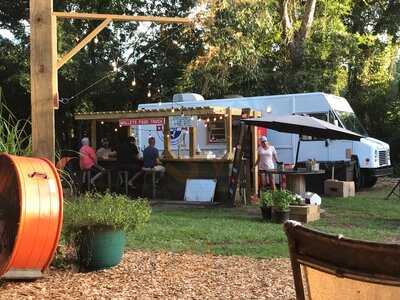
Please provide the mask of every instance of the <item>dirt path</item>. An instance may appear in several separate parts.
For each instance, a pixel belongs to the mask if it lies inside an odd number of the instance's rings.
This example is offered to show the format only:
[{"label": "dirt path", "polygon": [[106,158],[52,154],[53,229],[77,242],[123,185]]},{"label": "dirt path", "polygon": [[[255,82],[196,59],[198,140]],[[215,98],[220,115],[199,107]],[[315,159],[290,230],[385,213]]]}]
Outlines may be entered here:
[{"label": "dirt path", "polygon": [[136,299],[295,299],[289,259],[260,260],[243,257],[225,257],[221,256],[162,253],[132,251],[125,254],[123,261],[119,266],[109,270],[90,273],[76,273],[65,271],[51,270],[44,279],[29,283],[20,283],[0,282],[0,299]]}]

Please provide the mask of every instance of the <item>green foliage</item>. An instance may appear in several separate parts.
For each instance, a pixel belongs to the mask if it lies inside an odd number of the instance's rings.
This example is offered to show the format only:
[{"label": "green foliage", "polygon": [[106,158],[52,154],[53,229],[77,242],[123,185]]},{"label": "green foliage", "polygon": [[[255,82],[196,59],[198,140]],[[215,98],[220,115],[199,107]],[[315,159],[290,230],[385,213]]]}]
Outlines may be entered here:
[{"label": "green foliage", "polygon": [[18,120],[14,115],[8,108],[3,101],[2,96],[2,91],[0,87],[0,152],[5,152],[11,154],[23,156],[27,156],[31,155],[32,151],[31,146],[31,138],[29,134],[30,126],[30,122],[27,120]]},{"label": "green foliage", "polygon": [[266,191],[262,191],[261,194],[261,206],[265,207],[270,206],[272,206],[273,199],[273,195],[272,192]]},{"label": "green foliage", "polygon": [[276,209],[280,211],[288,211],[289,209],[289,205],[290,205],[296,202],[296,198],[293,193],[287,190],[277,190],[272,193],[272,206]]},{"label": "green foliage", "polygon": [[87,231],[104,228],[108,228],[130,232],[134,230],[145,223],[149,220],[151,210],[148,201],[144,199],[131,200],[126,196],[107,193],[103,195],[99,194],[90,194],[88,193],[78,199],[66,202],[64,213],[64,235],[65,239],[73,244],[83,229]]}]

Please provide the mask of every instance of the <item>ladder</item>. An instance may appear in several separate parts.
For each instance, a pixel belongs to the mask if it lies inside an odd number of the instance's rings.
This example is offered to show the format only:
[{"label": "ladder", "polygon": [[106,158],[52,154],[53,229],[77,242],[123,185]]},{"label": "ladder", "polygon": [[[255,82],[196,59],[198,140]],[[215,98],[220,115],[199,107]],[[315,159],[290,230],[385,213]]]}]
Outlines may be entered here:
[{"label": "ladder", "polygon": [[[244,162],[243,157],[244,153],[244,149],[249,146],[246,142],[246,137],[248,137],[249,131],[249,126],[241,122],[240,129],[239,138],[237,143],[235,147],[235,152],[234,159],[230,176],[228,195],[229,193],[229,200],[228,202],[229,206],[234,207],[240,195],[238,187],[240,186],[243,181]],[[242,196],[246,194],[242,189]],[[248,173],[246,177],[249,175]]]}]

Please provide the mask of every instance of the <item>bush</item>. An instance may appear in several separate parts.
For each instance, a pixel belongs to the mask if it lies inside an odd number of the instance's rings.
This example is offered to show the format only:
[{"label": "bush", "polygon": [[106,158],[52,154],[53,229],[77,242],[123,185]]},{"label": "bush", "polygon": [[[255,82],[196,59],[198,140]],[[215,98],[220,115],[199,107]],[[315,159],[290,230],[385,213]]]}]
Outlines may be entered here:
[{"label": "bush", "polygon": [[91,194],[89,193],[74,201],[66,201],[64,208],[64,237],[68,243],[74,243],[79,236],[82,230],[88,231],[102,229],[110,229],[121,230],[125,232],[129,232],[134,231],[137,227],[142,225],[149,220],[151,209],[147,200],[143,199],[131,200],[126,196],[107,193],[103,195],[99,194]]},{"label": "bush", "polygon": [[272,193],[272,204],[275,209],[281,211],[288,211],[289,209],[289,205],[293,204],[296,200],[294,194],[289,191],[285,190],[277,190]]},{"label": "bush", "polygon": [[272,206],[273,195],[272,192],[266,191],[262,191],[261,194],[261,206],[264,207]]}]

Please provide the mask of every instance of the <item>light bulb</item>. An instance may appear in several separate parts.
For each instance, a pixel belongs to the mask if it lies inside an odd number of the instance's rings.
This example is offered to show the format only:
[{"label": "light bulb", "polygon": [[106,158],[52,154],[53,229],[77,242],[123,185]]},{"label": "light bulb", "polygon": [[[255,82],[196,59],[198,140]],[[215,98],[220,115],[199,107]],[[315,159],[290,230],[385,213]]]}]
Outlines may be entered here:
[{"label": "light bulb", "polygon": [[175,111],[174,107],[173,109],[172,107],[171,112],[174,113]]},{"label": "light bulb", "polygon": [[162,104],[161,100],[158,104],[160,107]]},{"label": "light bulb", "polygon": [[137,83],[136,84],[136,79],[135,77],[131,83],[132,86],[135,87]]},{"label": "light bulb", "polygon": [[228,114],[225,114],[225,117],[228,117]]},{"label": "light bulb", "polygon": [[104,125],[104,121],[101,121],[101,125]]},{"label": "light bulb", "polygon": [[222,114],[219,118],[221,121],[223,118]]},{"label": "light bulb", "polygon": [[208,124],[206,123],[205,122],[204,127],[206,127],[207,129]]},{"label": "light bulb", "polygon": [[207,118],[206,122],[210,122],[210,118]]},{"label": "light bulb", "polygon": [[98,37],[95,37],[94,42],[96,44],[98,44],[99,40],[98,41]]},{"label": "light bulb", "polygon": [[217,119],[215,116],[213,120],[215,122]]},{"label": "light bulb", "polygon": [[117,132],[118,132],[118,128],[115,128],[114,131]]},{"label": "light bulb", "polygon": [[149,98],[152,96],[151,91],[149,89],[147,96]]},{"label": "light bulb", "polygon": [[157,92],[160,94],[161,91],[159,87],[157,90]]}]

